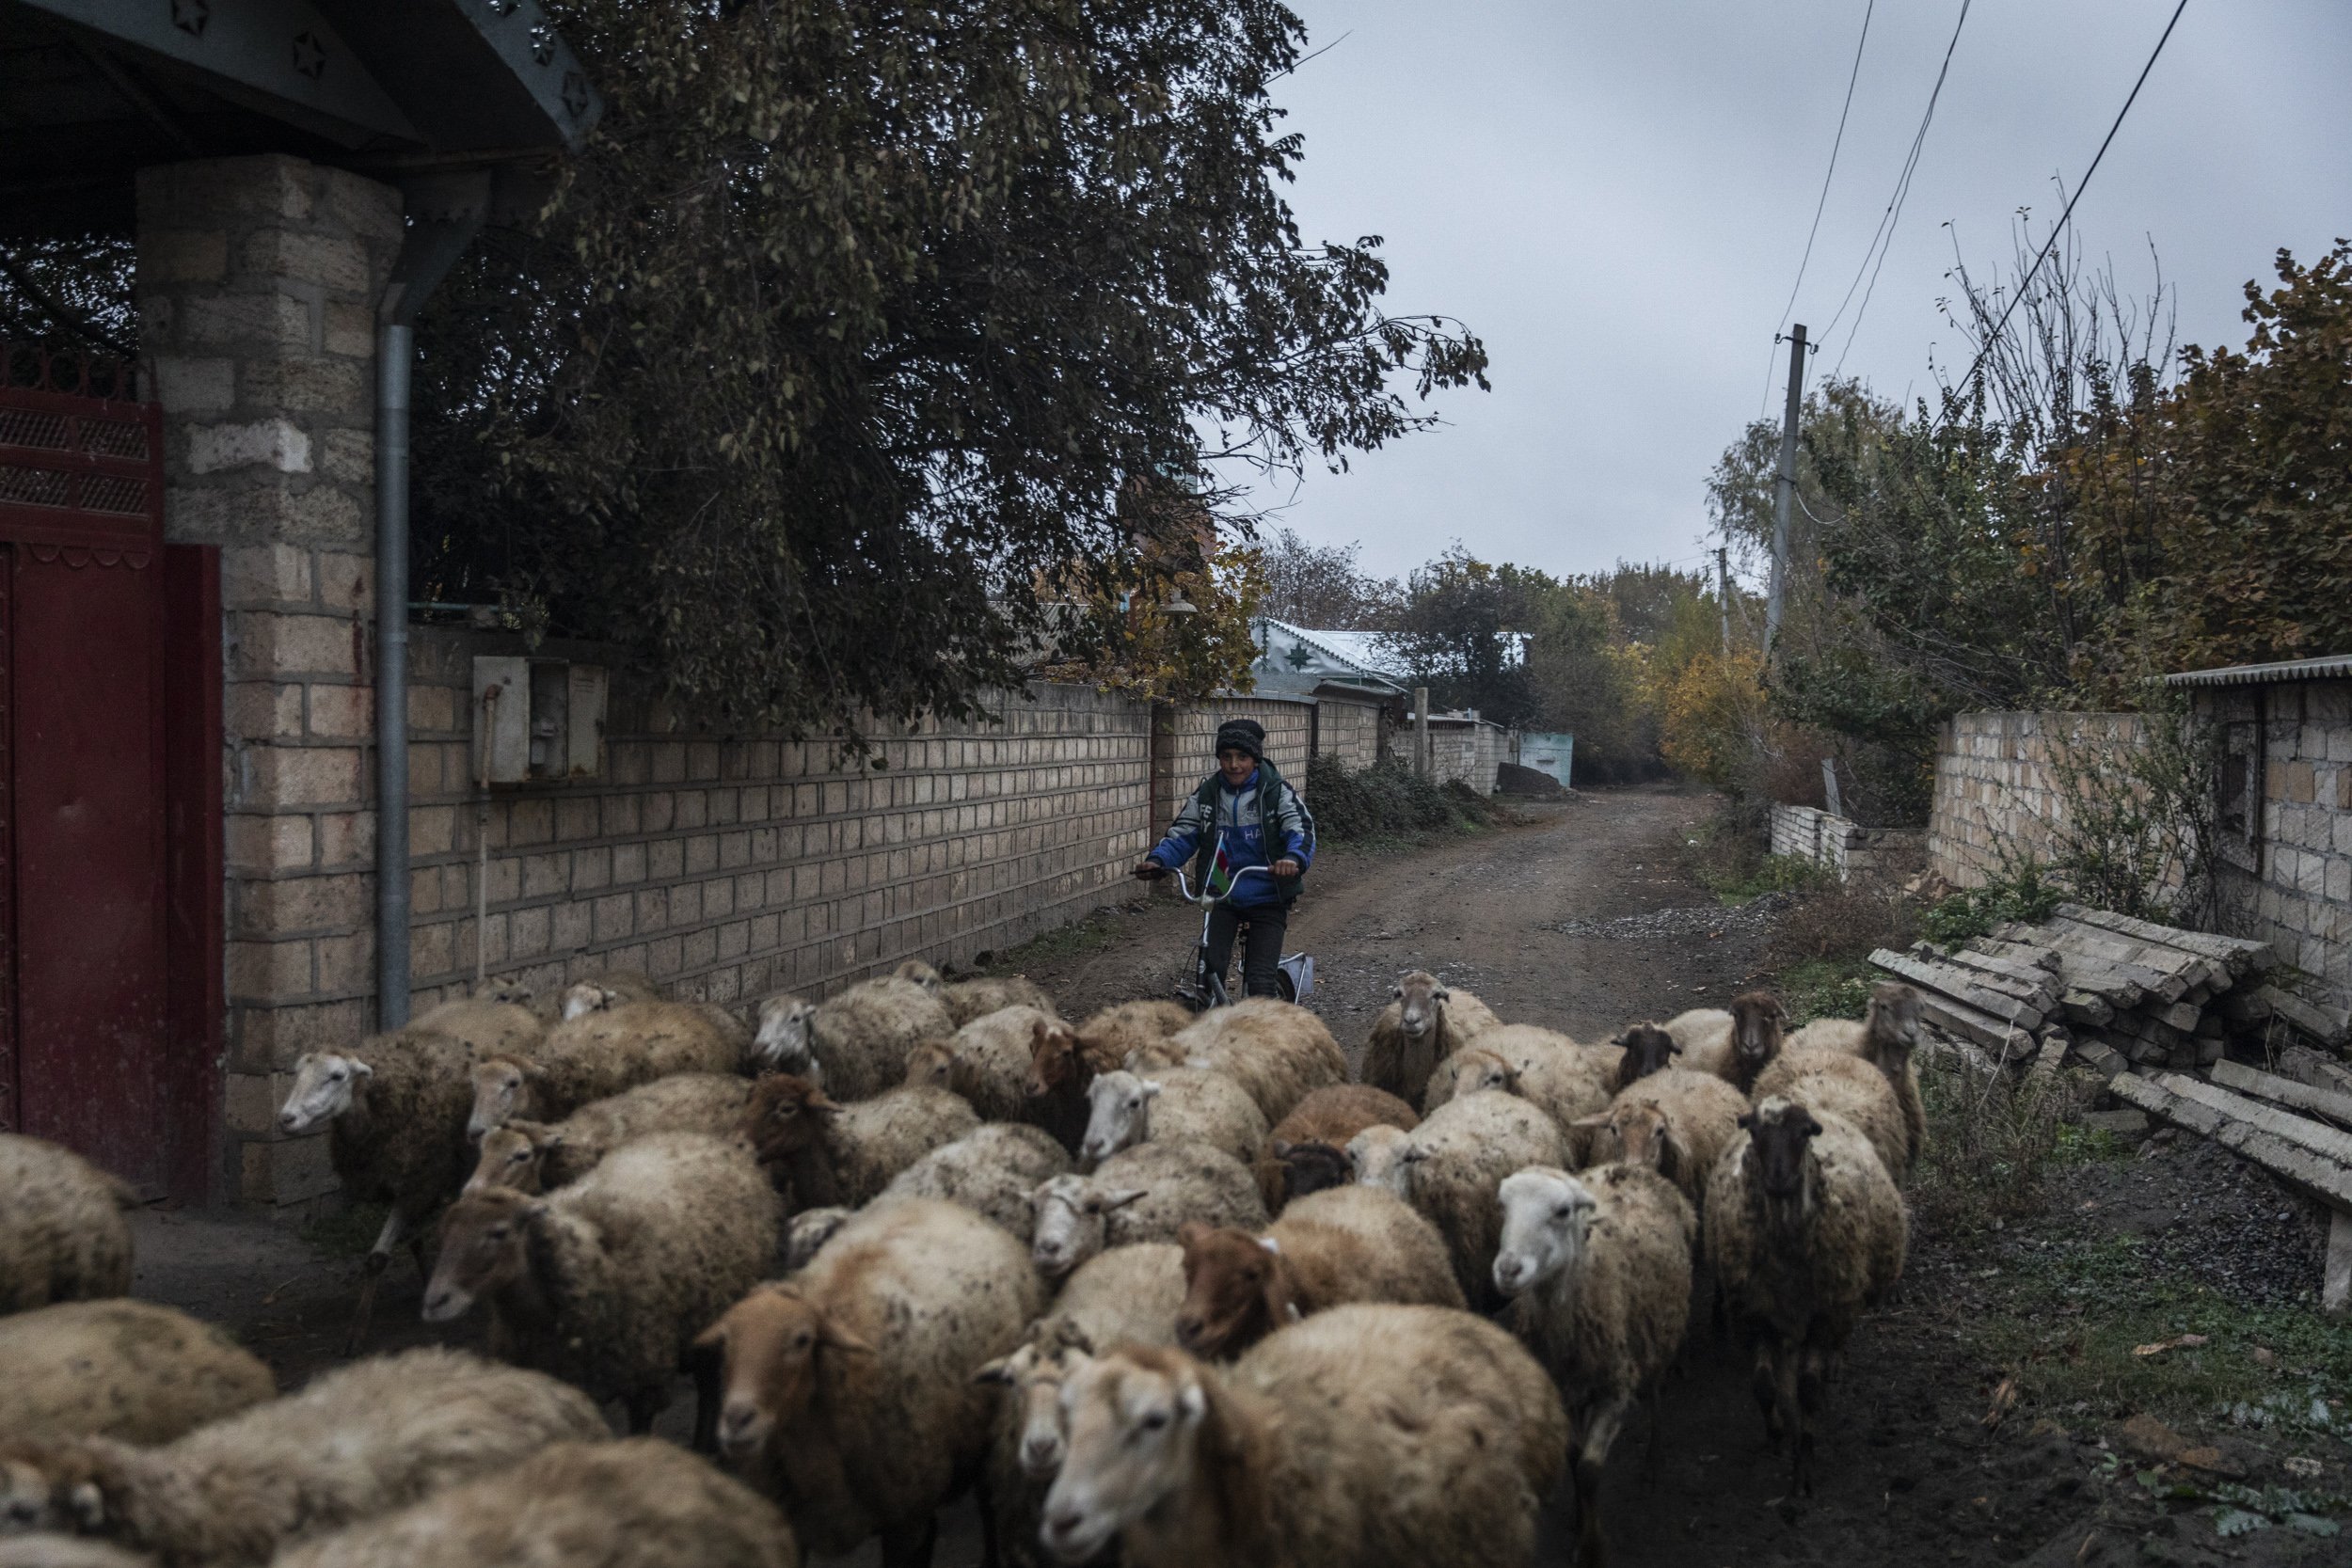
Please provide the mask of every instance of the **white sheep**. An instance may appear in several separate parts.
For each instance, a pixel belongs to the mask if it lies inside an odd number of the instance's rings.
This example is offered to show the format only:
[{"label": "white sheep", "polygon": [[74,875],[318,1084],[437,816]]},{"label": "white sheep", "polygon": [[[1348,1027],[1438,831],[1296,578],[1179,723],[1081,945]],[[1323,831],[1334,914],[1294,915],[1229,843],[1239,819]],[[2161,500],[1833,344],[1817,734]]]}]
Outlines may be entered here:
[{"label": "white sheep", "polygon": [[1653,1167],[1675,1184],[1694,1207],[1703,1205],[1707,1184],[1718,1158],[1740,1135],[1739,1120],[1749,1110],[1749,1103],[1729,1083],[1713,1075],[1678,1068],[1647,1074],[1617,1093],[1607,1111],[1587,1118],[1587,1161],[1624,1159]]},{"label": "white sheep", "polygon": [[857,983],[819,1004],[787,994],[767,997],[759,1005],[752,1057],[759,1069],[785,1071],[818,1084],[837,1103],[870,1098],[900,1083],[907,1055],[920,1045],[948,1041],[958,1027],[943,1003],[918,983],[888,975]]},{"label": "white sheep", "polygon": [[1266,1215],[1251,1172],[1229,1155],[1201,1144],[1146,1143],[1114,1155],[1089,1176],[1061,1175],[1042,1183],[1032,1196],[1036,1217],[1032,1251],[1038,1269],[1049,1278],[1059,1278],[1104,1249],[1147,1242],[1172,1242],[1186,1221],[1256,1228],[1265,1225]]},{"label": "white sheep", "polygon": [[989,1449],[994,1401],[973,1376],[983,1364],[1012,1350],[1042,1304],[1042,1291],[1024,1249],[1006,1231],[958,1205],[910,1197],[873,1208],[848,1224],[802,1272],[785,1282],[760,1286],[729,1307],[699,1342],[723,1358],[722,1449],[731,1464],[780,1496],[804,1550],[820,1556],[846,1553],[879,1533],[888,1564],[928,1560],[937,1509],[979,1470]]},{"label": "white sheep", "polygon": [[1477,1568],[1531,1561],[1541,1505],[1559,1479],[1569,1433],[1558,1396],[1543,1370],[1506,1332],[1466,1312],[1425,1307],[1353,1305],[1319,1314],[1265,1339],[1228,1370],[1216,1370],[1175,1351],[1130,1346],[1077,1365],[1063,1387],[1069,1450],[1046,1498],[1042,1543],[1063,1564],[1088,1562],[1117,1542],[1127,1568]]},{"label": "white sheep", "polygon": [[585,1105],[555,1124],[515,1118],[481,1136],[475,1166],[465,1191],[501,1185],[532,1194],[575,1181],[625,1142],[658,1132],[737,1132],[744,1126],[754,1085],[740,1074],[691,1072],[668,1076]]},{"label": "white sheep", "polygon": [[1065,1037],[1074,1040],[1074,1032],[1052,1012],[1030,1006],[1010,1006],[976,1018],[959,1027],[946,1043],[955,1062],[949,1085],[968,1100],[984,1120],[1046,1123],[1047,1102],[1030,1095],[1035,1055]]},{"label": "white sheep", "polygon": [[1636,1164],[1613,1164],[1577,1177],[1558,1168],[1534,1167],[1513,1173],[1499,1187],[1503,1228],[1493,1269],[1496,1287],[1513,1301],[1508,1323],[1546,1366],[1564,1395],[1579,1442],[1574,1469],[1583,1563],[1594,1568],[1603,1560],[1597,1483],[1609,1451],[1636,1399],[1651,1396],[1654,1458],[1659,1383],[1679,1353],[1687,1327],[1697,1220],[1689,1200],[1657,1171]]},{"label": "white sheep", "polygon": [[1081,1168],[1091,1169],[1115,1153],[1148,1141],[1201,1143],[1220,1149],[1248,1164],[1257,1162],[1269,1133],[1266,1120],[1248,1093],[1232,1077],[1204,1069],[1159,1069],[1147,1077],[1121,1070],[1097,1075],[1089,1087],[1090,1115],[1079,1149]]},{"label": "white sheep", "polygon": [[904,1197],[931,1198],[960,1204],[1003,1227],[1025,1246],[1033,1239],[1034,1214],[1029,1196],[1040,1183],[1071,1170],[1071,1160],[1061,1145],[1041,1128],[1018,1123],[989,1122],[922,1156],[892,1180],[877,1201],[893,1201]]},{"label": "white sheep", "polygon": [[559,1021],[567,1022],[592,1012],[612,1010],[624,1005],[660,1000],[660,992],[649,977],[638,973],[627,971],[610,971],[582,978],[564,990],[559,1008]]},{"label": "white sheep", "polygon": [[1249,1093],[1269,1125],[1282,1118],[1312,1089],[1347,1081],[1344,1055],[1320,1018],[1304,1007],[1271,998],[1252,998],[1225,1007],[1213,1008],[1168,1038],[1133,1053],[1124,1066],[1136,1072],[1175,1066],[1203,1067],[1228,1074]]},{"label": "white sheep", "polygon": [[[1573,1159],[1581,1164],[1582,1140],[1574,1124],[1607,1107],[1611,1097],[1611,1076],[1600,1062],[1565,1034],[1529,1025],[1499,1025],[1481,1033],[1474,1044],[1443,1064],[1432,1074],[1422,1110],[1425,1117],[1454,1097],[1457,1082],[1463,1089],[1502,1088],[1539,1107],[1562,1128]],[[1492,1064],[1503,1064],[1500,1081]]]},{"label": "white sheep", "polygon": [[654,1134],[621,1147],[580,1181],[541,1197],[494,1188],[463,1197],[450,1211],[438,1260],[422,1303],[426,1322],[453,1322],[481,1300],[489,1307],[493,1345],[510,1357],[564,1378],[603,1401],[624,1402],[632,1433],[644,1433],[670,1400],[672,1381],[682,1367],[697,1374],[697,1440],[707,1447],[715,1412],[713,1369],[686,1354],[700,1331],[775,1265],[781,1225],[780,1201],[742,1140],[673,1132]]},{"label": "white sheep", "polygon": [[1847,1052],[1873,1064],[1885,1075],[1899,1105],[1908,1132],[1906,1163],[1915,1164],[1926,1143],[1926,1121],[1914,1056],[1919,1040],[1922,999],[1916,989],[1896,980],[1875,984],[1864,1020],[1821,1019],[1811,1022],[1787,1037],[1786,1048],[1790,1051],[1819,1046]]},{"label": "white sheep", "polygon": [[300,1392],[209,1424],[164,1446],[148,1449],[100,1437],[41,1442],[0,1439],[0,1533],[67,1530],[154,1555],[172,1568],[258,1568],[282,1544],[390,1511],[520,1459],[555,1441],[596,1441],[610,1433],[589,1400],[550,1378],[448,1349],[428,1348],[359,1362],[324,1374]]},{"label": "white sheep", "polygon": [[1465,1299],[1475,1307],[1494,1300],[1492,1263],[1500,1240],[1502,1216],[1496,1190],[1505,1176],[1529,1165],[1564,1165],[1567,1145],[1560,1127],[1541,1110],[1513,1095],[1486,1089],[1447,1102],[1408,1133],[1388,1126],[1371,1127],[1352,1140],[1347,1149],[1359,1181],[1387,1187],[1429,1219],[1446,1240]]},{"label": "white sheep", "polygon": [[1263,1233],[1189,1223],[1179,1231],[1188,1292],[1178,1320],[1178,1343],[1194,1355],[1226,1360],[1300,1318],[1348,1303],[1374,1302],[1461,1307],[1465,1305],[1445,1241],[1431,1223],[1391,1191],[1356,1183],[1316,1193],[1292,1203]]},{"label": "white sheep", "polygon": [[130,1288],[133,1244],[125,1212],[138,1207],[139,1199],[128,1184],[58,1145],[21,1134],[0,1133],[0,1314],[19,1312],[56,1303],[121,1295]]},{"label": "white sheep", "polygon": [[628,1568],[800,1568],[801,1557],[784,1514],[774,1504],[683,1449],[655,1437],[609,1442],[555,1444],[508,1468],[450,1488],[408,1508],[298,1545],[276,1559],[272,1568],[431,1568],[502,1564],[625,1565]]},{"label": "white sheep", "polygon": [[1704,1222],[1706,1256],[1734,1314],[1746,1324],[1756,1355],[1754,1387],[1772,1440],[1791,1442],[1793,1488],[1809,1493],[1816,1416],[1823,1402],[1827,1370],[1867,1306],[1899,1283],[1905,1260],[1909,1215],[1900,1195],[1866,1136],[1836,1114],[1818,1115],[1786,1100],[1770,1097],[1742,1121],[1743,1138],[1725,1153],[1709,1180]]},{"label": "white sheep", "polygon": [[160,1304],[119,1298],[59,1304],[0,1318],[0,1363],[10,1374],[0,1382],[0,1433],[22,1438],[103,1436],[143,1446],[168,1442],[203,1424],[272,1399],[277,1387],[268,1368],[220,1330]]},{"label": "white sheep", "polygon": [[1500,1022],[1489,1007],[1471,993],[1447,986],[1426,971],[1406,973],[1391,990],[1392,1001],[1375,1019],[1367,1042],[1362,1081],[1410,1101],[1419,1101],[1437,1065],[1472,1042],[1481,1032]]},{"label": "white sheep", "polygon": [[948,982],[930,964],[911,958],[898,965],[894,975],[919,984],[942,1001],[959,1028],[992,1012],[1013,1006],[1027,1006],[1058,1016],[1049,994],[1025,976],[982,977]]},{"label": "white sheep", "polygon": [[633,1001],[609,1009],[592,1010],[557,1023],[539,1045],[525,1053],[498,1053],[482,1056],[470,1069],[475,1096],[466,1127],[474,1139],[510,1119],[558,1120],[591,1102],[678,1072],[734,1073],[745,1067],[748,1039],[742,1025],[721,1008],[703,1004]]}]

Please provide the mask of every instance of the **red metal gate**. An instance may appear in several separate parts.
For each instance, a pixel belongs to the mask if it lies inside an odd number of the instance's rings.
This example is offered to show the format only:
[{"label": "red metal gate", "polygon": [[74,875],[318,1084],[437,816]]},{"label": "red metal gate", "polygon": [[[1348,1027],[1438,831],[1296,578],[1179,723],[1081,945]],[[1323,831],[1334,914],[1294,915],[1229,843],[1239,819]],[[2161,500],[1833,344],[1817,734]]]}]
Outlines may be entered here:
[{"label": "red metal gate", "polygon": [[[218,857],[201,849],[220,821],[178,814],[198,852],[173,856],[167,689],[168,620],[159,410],[136,399],[131,372],[0,345],[0,1125],[70,1145],[147,1191],[201,1196],[208,1176],[214,1025],[174,993],[173,968],[217,967],[217,915],[194,937],[174,927],[180,901],[218,908]],[[203,708],[202,671],[174,673]],[[217,698],[213,699],[210,769],[218,771]],[[200,755],[201,722],[173,726]],[[189,551],[199,583],[211,581],[210,562]],[[190,1072],[187,1052],[203,1052],[204,1072]]]}]

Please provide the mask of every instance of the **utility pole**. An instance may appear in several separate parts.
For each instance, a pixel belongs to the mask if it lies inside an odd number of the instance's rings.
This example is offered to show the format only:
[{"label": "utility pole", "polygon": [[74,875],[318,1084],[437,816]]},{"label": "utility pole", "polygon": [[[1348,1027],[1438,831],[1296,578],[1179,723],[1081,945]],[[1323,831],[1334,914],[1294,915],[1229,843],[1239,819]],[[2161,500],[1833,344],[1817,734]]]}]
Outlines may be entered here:
[{"label": "utility pole", "polygon": [[1425,780],[1430,776],[1431,764],[1429,688],[1418,686],[1413,692],[1415,714],[1414,771],[1417,777]]},{"label": "utility pole", "polygon": [[1770,658],[1784,612],[1795,483],[1798,431],[1806,345],[1806,330],[1803,323],[1793,325],[1788,341],[1791,346],[1776,494],[1772,572],[1767,608],[1766,652]]},{"label": "utility pole", "polygon": [[1727,546],[1718,546],[1715,552],[1718,560],[1719,603],[1721,621],[1722,651],[1727,659],[1731,651],[1730,606],[1727,562]]}]

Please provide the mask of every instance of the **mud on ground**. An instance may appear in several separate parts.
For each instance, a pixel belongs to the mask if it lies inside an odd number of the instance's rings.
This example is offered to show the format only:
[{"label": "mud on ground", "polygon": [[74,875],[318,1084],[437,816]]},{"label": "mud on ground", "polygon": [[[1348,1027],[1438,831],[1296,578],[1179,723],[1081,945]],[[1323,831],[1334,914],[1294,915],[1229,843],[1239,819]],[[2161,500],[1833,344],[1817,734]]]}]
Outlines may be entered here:
[{"label": "mud on ground", "polygon": [[[1765,1450],[1743,1354],[1697,1325],[1686,1369],[1667,1386],[1655,1441],[1645,1417],[1630,1422],[1603,1485],[1605,1527],[1620,1568],[1782,1563],[1894,1564],[2347,1563],[2345,1538],[2308,1533],[2352,1518],[2323,1495],[2349,1493],[2346,1398],[2352,1394],[2352,1328],[2316,1316],[2316,1220],[2310,1206],[2225,1153],[2187,1139],[2135,1147],[2075,1137],[2050,1174],[2039,1209],[1997,1229],[1918,1227],[1903,1298],[1863,1323],[1829,1398],[1815,1497],[1788,1498],[1785,1460]],[[1481,994],[1504,1017],[1601,1038],[1629,1022],[1721,1003],[1766,971],[1772,910],[1728,911],[1690,874],[1683,853],[1712,809],[1704,794],[1661,789],[1600,793],[1518,810],[1511,824],[1387,856],[1327,846],[1291,924],[1289,946],[1318,958],[1318,1007],[1354,1059],[1396,975],[1423,966]],[[137,1292],[228,1323],[293,1386],[333,1360],[367,1235],[328,1245],[262,1220],[151,1212],[140,1218]],[[1171,896],[1139,891],[1132,905],[1003,957],[1054,991],[1067,1012],[1170,990],[1188,967],[1199,917]],[[417,1320],[421,1285],[404,1255],[382,1289],[372,1349],[438,1338]],[[943,1521],[942,1568],[979,1562],[977,1523],[967,1501]],[[660,1431],[684,1438],[691,1397],[683,1385]],[[1565,1519],[1553,1519],[1543,1560],[1567,1561]],[[2189,1334],[2204,1338],[2135,1357],[2132,1349]]]}]

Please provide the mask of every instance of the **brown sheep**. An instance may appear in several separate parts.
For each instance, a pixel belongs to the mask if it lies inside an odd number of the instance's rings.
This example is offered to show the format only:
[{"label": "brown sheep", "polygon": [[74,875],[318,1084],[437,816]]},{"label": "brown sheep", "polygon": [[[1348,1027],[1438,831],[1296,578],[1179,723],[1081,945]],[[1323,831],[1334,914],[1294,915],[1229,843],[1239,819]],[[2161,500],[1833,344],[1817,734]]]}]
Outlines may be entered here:
[{"label": "brown sheep", "polygon": [[1654,1168],[1675,1184],[1694,1206],[1702,1205],[1707,1185],[1717,1159],[1740,1136],[1739,1121],[1750,1106],[1731,1085],[1712,1075],[1677,1068],[1645,1076],[1617,1094],[1607,1111],[1588,1119],[1588,1160],[1618,1159]]},{"label": "brown sheep", "polygon": [[1436,1065],[1475,1040],[1477,1035],[1500,1022],[1486,1005],[1470,992],[1447,987],[1424,970],[1406,974],[1392,989],[1392,1001],[1375,1020],[1365,1051],[1363,1081],[1410,1101],[1420,1098]]},{"label": "brown sheep", "polygon": [[132,1239],[124,1213],[140,1206],[138,1196],[126,1183],[60,1146],[19,1133],[0,1136],[0,1313],[13,1313],[64,1302],[121,1295],[128,1291],[132,1272]]},{"label": "brown sheep", "polygon": [[1827,1371],[1867,1306],[1899,1284],[1904,1264],[1910,1216],[1901,1197],[1866,1136],[1836,1114],[1817,1115],[1785,1099],[1768,1098],[1742,1120],[1743,1135],[1718,1164],[1709,1180],[1704,1221],[1707,1260],[1755,1349],[1754,1390],[1772,1440],[1791,1439],[1793,1489],[1809,1493],[1816,1418],[1823,1402]]},{"label": "brown sheep", "polygon": [[779,1180],[789,1180],[794,1210],[835,1206],[863,1207],[925,1155],[976,1131],[982,1123],[967,1101],[943,1085],[948,1060],[937,1047],[926,1047],[910,1055],[907,1081],[887,1094],[842,1106],[806,1080],[788,1074],[768,1074],[756,1082],[744,1124],[761,1163]]},{"label": "brown sheep", "polygon": [[161,1305],[123,1298],[60,1304],[0,1318],[0,1364],[11,1372],[0,1385],[0,1433],[25,1439],[103,1436],[142,1446],[167,1443],[203,1424],[272,1399],[277,1387],[268,1368],[218,1329]]},{"label": "brown sheep", "polygon": [[1429,1222],[1391,1192],[1365,1185],[1349,1185],[1302,1197],[1263,1233],[1189,1223],[1179,1231],[1188,1292],[1177,1322],[1177,1341],[1192,1354],[1214,1360],[1231,1359],[1272,1333],[1306,1316],[1354,1301],[1463,1307],[1445,1241]]},{"label": "brown sheep", "polygon": [[275,1559],[273,1568],[457,1568],[461,1565],[521,1564],[624,1568],[799,1568],[801,1558],[787,1523],[778,1507],[683,1449],[657,1438],[637,1438],[615,1442],[555,1444],[515,1465],[450,1488],[405,1510],[305,1544]]},{"label": "brown sheep", "polygon": [[643,1002],[585,1013],[554,1025],[541,1044],[527,1053],[492,1053],[475,1062],[471,1073],[475,1097],[466,1132],[474,1138],[514,1117],[544,1122],[561,1119],[588,1103],[669,1075],[685,1072],[729,1073],[742,1070],[748,1042],[742,1026],[719,1007],[697,1004]]},{"label": "brown sheep", "polygon": [[722,1449],[740,1473],[779,1497],[804,1548],[818,1555],[842,1555],[880,1533],[886,1564],[926,1562],[936,1532],[935,1512],[980,1469],[990,1447],[995,1401],[974,1378],[985,1363],[1012,1350],[1042,1305],[1042,1291],[1024,1249],[1003,1229],[957,1205],[910,1197],[877,1207],[850,1221],[793,1279],[759,1287],[729,1307],[699,1342],[723,1358]]},{"label": "brown sheep", "polygon": [[1229,1370],[1216,1370],[1176,1351],[1129,1347],[1078,1365],[1062,1391],[1069,1427],[1068,1454],[1045,1501],[1044,1543],[1063,1563],[1087,1562],[1117,1543],[1128,1568],[1480,1568],[1533,1560],[1537,1515],[1563,1470],[1569,1432],[1558,1395],[1540,1366],[1504,1331],[1466,1312],[1425,1307],[1351,1305],[1322,1313],[1265,1339]]},{"label": "brown sheep", "polygon": [[1139,1051],[1126,1064],[1129,1070],[1143,1071],[1161,1067],[1204,1067],[1226,1074],[1246,1088],[1270,1125],[1279,1120],[1312,1089],[1347,1081],[1345,1058],[1320,1018],[1302,1006],[1270,998],[1252,998],[1225,1007],[1214,1008],[1165,1041]]},{"label": "brown sheep", "polygon": [[1304,1098],[1269,1133],[1266,1148],[1256,1164],[1259,1181],[1269,1213],[1278,1213],[1291,1198],[1352,1180],[1344,1156],[1346,1144],[1367,1126],[1385,1124],[1410,1131],[1420,1118],[1409,1104],[1392,1093],[1368,1084],[1342,1084],[1316,1089]]},{"label": "brown sheep", "polygon": [[[1683,1065],[1694,1070],[1712,1072],[1733,1084],[1743,1094],[1752,1094],[1756,1077],[1780,1052],[1787,1017],[1783,1004],[1772,991],[1752,990],[1735,995],[1727,1010],[1707,1009],[1680,1015],[1663,1026],[1681,1047]],[[1691,1021],[1701,1021],[1703,1026],[1685,1026]]]}]

